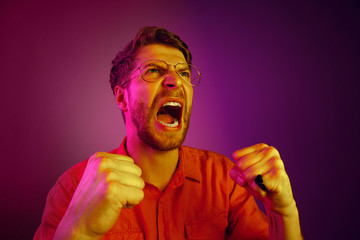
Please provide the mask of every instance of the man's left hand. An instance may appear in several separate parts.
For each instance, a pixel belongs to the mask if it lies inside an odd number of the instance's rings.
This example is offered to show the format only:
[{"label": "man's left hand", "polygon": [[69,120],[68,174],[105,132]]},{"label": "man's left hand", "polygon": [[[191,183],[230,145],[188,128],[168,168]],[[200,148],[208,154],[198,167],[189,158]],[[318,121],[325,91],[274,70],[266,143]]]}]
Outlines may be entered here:
[{"label": "man's left hand", "polygon": [[[266,209],[282,215],[290,214],[296,205],[293,196],[289,178],[285,170],[283,162],[280,157],[279,153],[275,148],[262,143],[238,150],[232,154],[236,164],[233,169],[230,170],[230,177],[241,186],[245,188],[256,198],[263,202]],[[260,186],[256,184],[255,180],[258,175],[261,175],[264,184],[267,190],[263,190]]]}]

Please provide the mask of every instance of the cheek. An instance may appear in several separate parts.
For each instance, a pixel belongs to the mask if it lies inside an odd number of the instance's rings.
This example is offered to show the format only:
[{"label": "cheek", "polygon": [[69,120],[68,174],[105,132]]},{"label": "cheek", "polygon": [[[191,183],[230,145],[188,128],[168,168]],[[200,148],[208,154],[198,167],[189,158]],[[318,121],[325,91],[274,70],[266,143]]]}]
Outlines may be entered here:
[{"label": "cheek", "polygon": [[130,90],[129,95],[129,99],[131,103],[141,103],[146,106],[150,106],[151,104],[151,99],[153,99],[153,95],[152,94],[153,92],[151,88],[144,84],[139,85],[135,84],[134,83]]},{"label": "cheek", "polygon": [[189,88],[186,92],[186,98],[187,104],[189,108],[192,106],[193,93],[193,89],[191,88]]}]

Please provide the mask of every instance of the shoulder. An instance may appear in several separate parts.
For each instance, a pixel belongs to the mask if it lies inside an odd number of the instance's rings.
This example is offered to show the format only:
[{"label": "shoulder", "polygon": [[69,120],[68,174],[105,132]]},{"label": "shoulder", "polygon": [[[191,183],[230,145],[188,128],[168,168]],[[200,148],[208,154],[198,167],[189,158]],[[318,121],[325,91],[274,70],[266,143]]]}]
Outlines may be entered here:
[{"label": "shoulder", "polygon": [[58,179],[49,194],[49,198],[52,195],[57,195],[59,191],[65,193],[72,195],[73,194],[81,179],[87,165],[88,159],[85,160],[76,164],[64,172]]},{"label": "shoulder", "polygon": [[[83,175],[87,165],[89,159],[86,159],[74,165],[64,172],[58,179],[56,183],[56,185],[60,185],[66,191],[70,193],[73,193],[78,185]],[[115,153],[117,149],[113,149],[115,150],[109,151],[109,153]]]}]

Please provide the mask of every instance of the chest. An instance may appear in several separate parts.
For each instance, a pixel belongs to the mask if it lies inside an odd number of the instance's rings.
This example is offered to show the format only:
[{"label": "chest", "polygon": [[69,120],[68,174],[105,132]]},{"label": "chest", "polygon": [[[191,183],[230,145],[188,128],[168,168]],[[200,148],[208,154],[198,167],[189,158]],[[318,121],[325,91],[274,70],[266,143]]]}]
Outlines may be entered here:
[{"label": "chest", "polygon": [[189,180],[185,180],[180,185],[169,185],[167,189],[163,192],[159,191],[156,187],[147,184],[144,190],[144,200],[138,205],[130,209],[122,209],[118,220],[113,228],[104,237],[104,239],[147,239],[151,240],[184,239],[225,239],[226,231],[228,224],[228,196],[219,192],[213,187]]}]

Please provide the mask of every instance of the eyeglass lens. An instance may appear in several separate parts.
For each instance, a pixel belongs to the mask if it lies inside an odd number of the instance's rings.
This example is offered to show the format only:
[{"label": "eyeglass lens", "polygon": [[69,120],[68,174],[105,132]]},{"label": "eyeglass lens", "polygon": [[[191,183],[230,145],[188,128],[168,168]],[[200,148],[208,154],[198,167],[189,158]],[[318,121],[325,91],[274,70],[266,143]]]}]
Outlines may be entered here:
[{"label": "eyeglass lens", "polygon": [[[140,68],[140,71],[144,80],[146,81],[153,82],[158,80],[166,74],[170,65],[161,60],[149,60],[144,62],[143,62]],[[179,76],[183,78],[184,80],[193,85],[197,85],[199,81],[199,77],[200,75],[198,70],[192,65],[185,63],[177,63],[172,65],[176,66],[175,67],[175,70]]]}]

